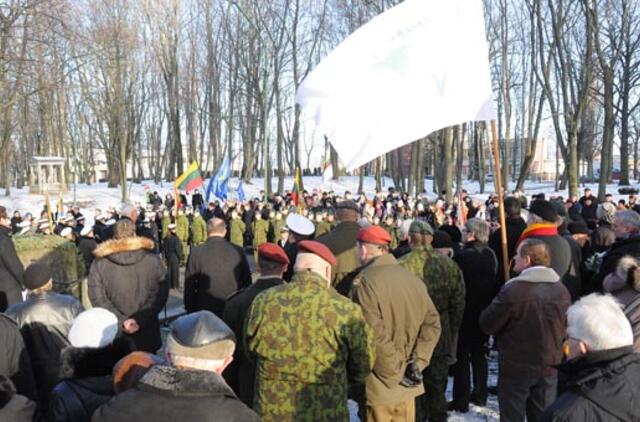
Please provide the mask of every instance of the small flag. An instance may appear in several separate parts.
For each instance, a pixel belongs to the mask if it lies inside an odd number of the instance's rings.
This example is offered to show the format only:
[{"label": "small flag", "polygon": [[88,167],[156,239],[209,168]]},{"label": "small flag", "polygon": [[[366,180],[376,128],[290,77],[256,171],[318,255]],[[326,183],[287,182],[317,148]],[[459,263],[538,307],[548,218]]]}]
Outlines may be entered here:
[{"label": "small flag", "polygon": [[294,183],[291,195],[292,200],[295,205],[298,206],[300,205],[300,200],[302,181],[301,173],[299,165],[296,165],[295,172]]},{"label": "small flag", "polygon": [[53,225],[53,221],[52,212],[49,194],[47,193],[46,192],[45,204],[50,230],[53,230],[54,226]]},{"label": "small flag", "polygon": [[245,198],[245,194],[243,188],[243,180],[241,179],[240,178],[239,183],[237,190],[238,200],[241,202],[243,202]]},{"label": "small flag", "polygon": [[334,177],[333,167],[330,161],[327,161],[324,166],[323,171],[323,181],[326,183],[330,182]]},{"label": "small flag", "polygon": [[204,183],[197,163],[194,161],[186,171],[177,178],[174,184],[176,189],[183,190],[187,193],[200,186]]},{"label": "small flag", "polygon": [[223,162],[221,166],[213,177],[209,181],[206,193],[206,202],[208,202],[211,194],[221,199],[227,199],[228,188],[227,184],[229,178],[231,174],[230,162],[227,156]]}]

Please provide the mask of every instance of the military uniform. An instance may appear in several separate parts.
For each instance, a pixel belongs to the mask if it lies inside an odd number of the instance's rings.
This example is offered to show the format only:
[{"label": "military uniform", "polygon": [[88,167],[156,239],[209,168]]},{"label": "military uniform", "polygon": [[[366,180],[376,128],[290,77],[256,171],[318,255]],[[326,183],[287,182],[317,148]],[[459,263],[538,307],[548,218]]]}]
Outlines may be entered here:
[{"label": "military uniform", "polygon": [[268,233],[269,229],[269,225],[267,221],[262,219],[256,219],[253,223],[253,241],[254,257],[257,262],[257,253],[258,247],[262,244],[267,242]]},{"label": "military uniform", "polygon": [[349,296],[351,290],[353,279],[360,267],[360,263],[357,252],[357,238],[360,227],[356,222],[345,221],[341,223],[329,233],[316,239],[321,243],[325,244],[333,253],[337,259],[337,263],[332,270],[332,285],[337,291],[346,296]]},{"label": "military uniform", "polygon": [[373,365],[374,355],[372,334],[359,307],[326,286],[327,282],[321,276],[309,271],[297,272],[290,283],[268,289],[255,298],[248,318],[246,337],[248,352],[257,359],[256,388],[254,408],[264,421],[348,421],[347,386],[349,382],[362,383],[370,372]]},{"label": "military uniform", "polygon": [[181,244],[183,253],[183,257],[181,261],[181,265],[185,263],[188,257],[189,251],[188,247],[189,233],[189,220],[187,216],[183,214],[178,216],[176,220],[176,234]]},{"label": "military uniform", "polygon": [[244,222],[239,218],[234,218],[229,221],[230,233],[230,242],[238,247],[243,248],[244,246],[244,234],[246,230],[246,226]]},{"label": "military uniform", "polygon": [[316,226],[316,236],[320,236],[322,235],[330,232],[332,228],[331,229],[331,224],[329,223],[325,220],[318,222]]},{"label": "military uniform", "polygon": [[391,242],[389,246],[390,249],[392,250],[397,248],[399,241],[399,231],[397,227],[393,224],[390,225],[385,222],[381,224],[381,227],[385,229],[389,234],[391,238]]},{"label": "military uniform", "polygon": [[465,300],[465,286],[461,271],[452,259],[439,255],[429,246],[412,247],[412,251],[399,260],[400,264],[406,269],[422,279],[439,314],[442,331],[430,365],[424,372],[424,382],[426,393],[419,406],[426,415],[430,421],[446,421],[447,415],[447,405],[445,397],[449,365],[455,363],[457,336],[464,312]]},{"label": "military uniform", "polygon": [[391,254],[383,254],[365,265],[354,281],[354,300],[361,305],[366,321],[373,329],[376,340],[376,361],[373,371],[366,381],[366,396],[367,414],[375,420],[384,420],[386,414],[402,405],[413,410],[414,398],[424,393],[424,387],[420,385],[410,388],[401,385],[409,359],[413,358],[421,370],[429,364],[440,334],[440,323],[437,311],[433,304],[421,279],[402,268]]},{"label": "military uniform", "polygon": [[229,385],[237,395],[240,400],[244,402],[247,406],[252,407],[253,403],[255,378],[255,363],[248,359],[243,341],[244,333],[244,323],[250,308],[256,296],[265,290],[283,284],[281,277],[273,276],[269,277],[261,277],[251,285],[232,294],[226,301],[223,317],[224,322],[234,331],[237,341],[234,353],[234,359],[230,365],[225,370],[223,376]]},{"label": "military uniform", "polygon": [[270,242],[273,243],[277,243],[280,239],[280,232],[281,228],[285,226],[285,221],[280,218],[281,219],[275,218],[270,221]]},{"label": "military uniform", "polygon": [[207,240],[207,228],[206,223],[201,215],[196,215],[193,219],[191,227],[191,237],[192,245],[195,246],[199,245],[203,243]]}]

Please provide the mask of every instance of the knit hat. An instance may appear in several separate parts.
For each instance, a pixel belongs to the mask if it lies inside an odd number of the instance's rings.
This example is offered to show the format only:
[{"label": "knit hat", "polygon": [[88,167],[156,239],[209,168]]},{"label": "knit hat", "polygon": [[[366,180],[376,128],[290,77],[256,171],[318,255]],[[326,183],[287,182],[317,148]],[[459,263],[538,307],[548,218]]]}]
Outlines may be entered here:
[{"label": "knit hat", "polygon": [[542,219],[548,222],[553,223],[558,219],[558,214],[555,208],[552,203],[546,200],[536,199],[531,204],[529,208],[529,212],[536,215]]},{"label": "knit hat", "polygon": [[35,290],[43,286],[50,280],[51,280],[52,276],[49,266],[47,264],[40,262],[35,262],[28,267],[23,274],[23,283],[25,287],[29,290]]},{"label": "knit hat", "polygon": [[603,222],[610,223],[608,224],[613,224],[616,211],[616,208],[614,204],[610,202],[605,202],[598,204],[597,211],[597,218]]},{"label": "knit hat", "polygon": [[575,221],[577,222],[573,222],[568,225],[568,229],[571,234],[590,234],[589,228],[588,228],[587,224],[583,221]]},{"label": "knit hat", "polygon": [[81,313],[73,320],[71,328],[69,332],[68,339],[72,346],[78,348],[84,347],[93,348],[100,348],[111,344],[117,335],[119,326],[117,317],[111,312],[103,308],[92,308]]}]

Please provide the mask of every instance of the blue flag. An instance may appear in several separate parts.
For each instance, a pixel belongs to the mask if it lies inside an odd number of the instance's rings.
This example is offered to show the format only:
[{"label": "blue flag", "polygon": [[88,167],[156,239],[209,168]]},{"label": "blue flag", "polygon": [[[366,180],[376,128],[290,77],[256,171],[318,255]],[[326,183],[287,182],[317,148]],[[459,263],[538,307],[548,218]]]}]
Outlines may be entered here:
[{"label": "blue flag", "polygon": [[228,157],[224,159],[224,160],[221,166],[214,176],[210,179],[207,187],[206,196],[206,202],[209,202],[210,195],[213,194],[220,199],[226,199],[227,197],[228,188],[227,183],[231,173],[230,164]]},{"label": "blue flag", "polygon": [[243,202],[245,198],[245,194],[243,188],[243,182],[241,178],[240,180],[237,189],[238,200],[241,202]]}]

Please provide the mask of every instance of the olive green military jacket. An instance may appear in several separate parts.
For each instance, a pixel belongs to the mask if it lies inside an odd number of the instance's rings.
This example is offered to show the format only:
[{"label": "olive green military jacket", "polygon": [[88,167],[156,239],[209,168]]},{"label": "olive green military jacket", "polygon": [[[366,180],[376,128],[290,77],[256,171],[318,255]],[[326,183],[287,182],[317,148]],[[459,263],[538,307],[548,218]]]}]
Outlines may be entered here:
[{"label": "olive green military jacket", "polygon": [[439,342],[434,352],[434,356],[447,356],[450,365],[456,362],[457,336],[463,317],[465,305],[465,285],[461,270],[452,259],[441,255],[436,252],[429,246],[412,247],[411,252],[400,258],[399,262],[403,267],[423,280],[430,296],[440,316],[440,321],[442,330]]},{"label": "olive green military jacket", "polygon": [[230,242],[235,245],[242,248],[244,247],[244,235],[246,228],[245,223],[238,218],[236,219],[231,219],[229,223],[230,231]]},{"label": "olive green military jacket", "polygon": [[170,217],[166,216],[167,217],[162,217],[161,221],[162,239],[164,239],[168,236],[169,232],[168,226],[172,223]]},{"label": "olive green military jacket", "polygon": [[366,400],[368,405],[380,405],[404,402],[424,393],[423,386],[407,388],[400,385],[409,359],[413,357],[421,370],[428,366],[440,334],[440,322],[437,310],[429,296],[422,280],[403,268],[391,254],[385,254],[368,263],[355,278],[353,290],[354,300],[361,305],[365,319],[374,332],[376,352],[376,361],[372,372],[366,382]]},{"label": "olive green military jacket", "polygon": [[348,383],[362,383],[370,372],[374,361],[374,353],[372,332],[365,322],[361,308],[327,286],[327,281],[314,272],[304,271],[295,273],[290,283],[270,288],[257,296],[247,318],[245,339],[247,352],[256,359],[256,387],[254,399],[254,408],[264,421],[348,421],[347,389]]},{"label": "olive green military jacket", "polygon": [[179,239],[183,244],[187,242],[189,237],[189,221],[188,217],[184,215],[179,215],[176,220],[176,234]]},{"label": "olive green military jacket", "polygon": [[196,216],[193,220],[191,227],[191,239],[193,245],[199,245],[205,242],[208,239],[206,222],[204,220],[201,216]]},{"label": "olive green military jacket", "polygon": [[316,224],[316,231],[315,233],[316,237],[317,237],[330,232],[332,228],[330,224],[326,221],[322,221]]},{"label": "olive green military jacket", "polygon": [[267,242],[268,235],[269,229],[269,225],[268,221],[264,220],[255,220],[252,225],[253,233],[253,247],[256,248],[262,244]]}]

